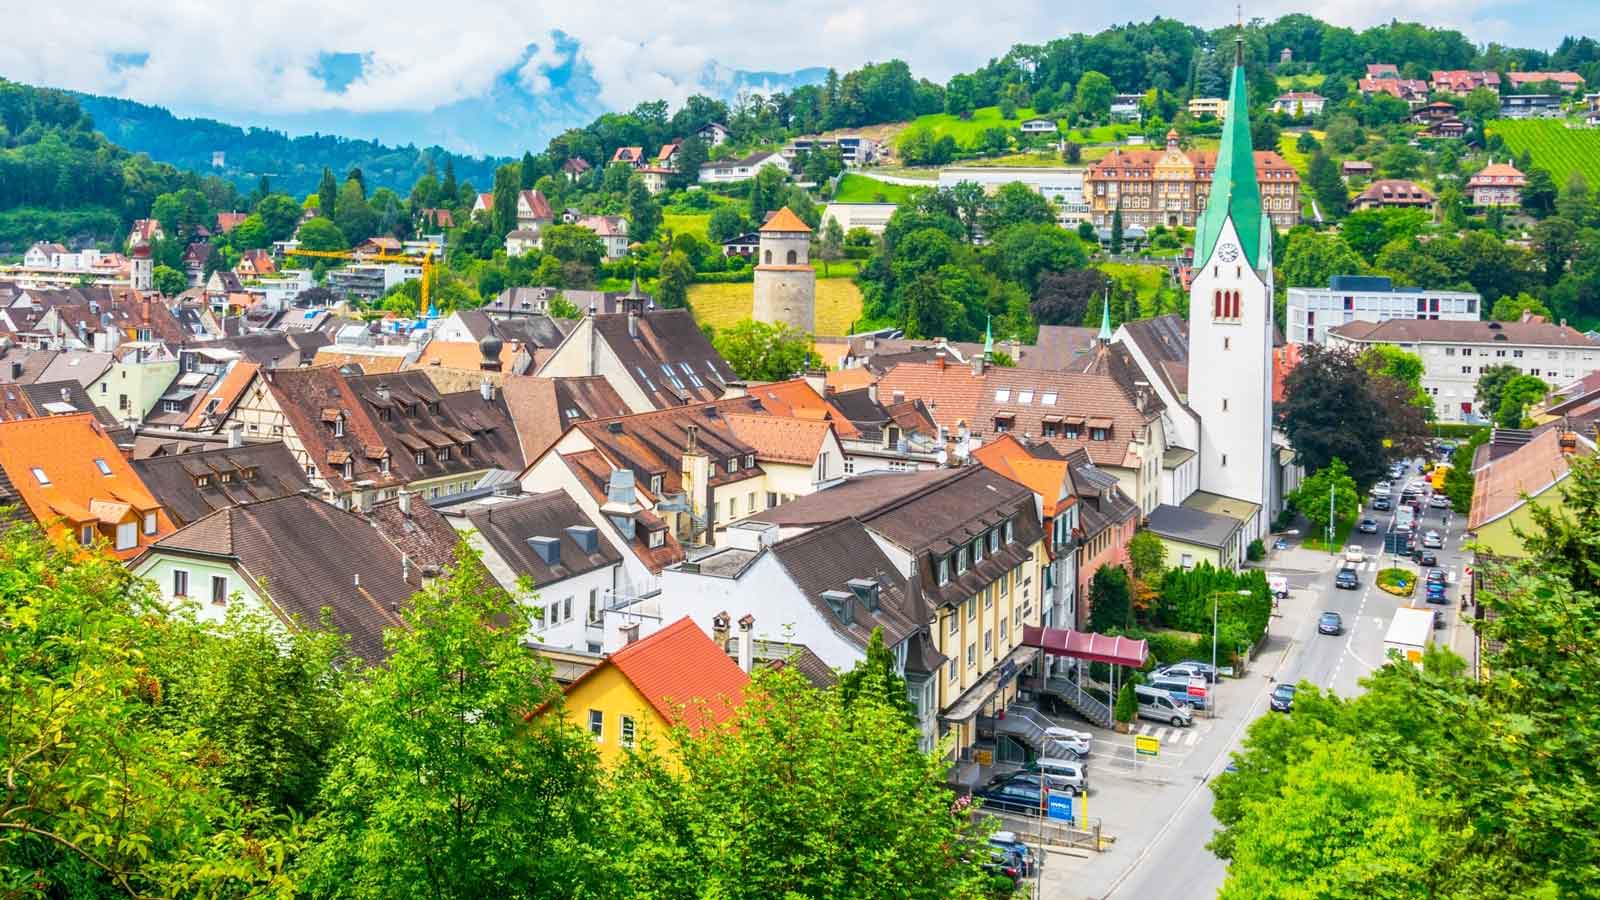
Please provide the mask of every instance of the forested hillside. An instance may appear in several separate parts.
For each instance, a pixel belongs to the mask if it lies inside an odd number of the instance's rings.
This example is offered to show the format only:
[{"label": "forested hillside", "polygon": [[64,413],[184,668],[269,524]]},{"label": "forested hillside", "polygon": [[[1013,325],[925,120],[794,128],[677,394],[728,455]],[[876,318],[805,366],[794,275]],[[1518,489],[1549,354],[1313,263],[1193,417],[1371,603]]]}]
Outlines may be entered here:
[{"label": "forested hillside", "polygon": [[18,255],[29,241],[47,239],[81,242],[112,240],[132,218],[147,215],[156,196],[187,187],[197,189],[221,203],[233,189],[216,179],[202,178],[130,153],[95,133],[94,124],[69,92],[37,88],[0,79],[0,255]]},{"label": "forested hillside", "polygon": [[[376,142],[319,134],[295,137],[271,129],[239,127],[208,119],[177,117],[164,108],[121,99],[89,95],[76,95],[79,103],[110,141],[135,152],[143,152],[180,168],[217,174],[241,189],[253,188],[265,174],[274,186],[298,196],[315,190],[324,167],[340,172],[361,169],[370,188],[386,187],[403,192],[432,167],[442,170],[450,159],[459,178],[483,186],[491,182],[494,168],[507,160],[469,157],[450,153],[439,147],[391,147]],[[213,168],[213,152],[224,153],[224,166]]]}]

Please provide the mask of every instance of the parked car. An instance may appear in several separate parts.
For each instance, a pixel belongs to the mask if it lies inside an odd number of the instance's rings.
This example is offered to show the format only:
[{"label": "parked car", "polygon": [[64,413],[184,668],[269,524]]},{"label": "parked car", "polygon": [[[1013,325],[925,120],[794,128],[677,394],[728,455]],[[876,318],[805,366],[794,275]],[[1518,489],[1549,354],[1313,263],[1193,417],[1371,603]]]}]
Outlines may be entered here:
[{"label": "parked car", "polygon": [[1186,660],[1156,668],[1150,673],[1151,677],[1189,678],[1196,676],[1203,677],[1210,683],[1215,683],[1217,676],[1215,669],[1208,663],[1192,660]]},{"label": "parked car", "polygon": [[1425,601],[1430,604],[1441,605],[1447,605],[1450,603],[1445,586],[1441,584],[1437,585],[1431,584],[1426,587]]},{"label": "parked car", "polygon": [[1274,539],[1273,546],[1273,550],[1284,550],[1288,548],[1289,544],[1288,539],[1281,537]]},{"label": "parked car", "polygon": [[1005,784],[1022,785],[1032,792],[1033,803],[1037,806],[1040,790],[1040,778],[1045,778],[1051,791],[1072,795],[1089,790],[1086,765],[1082,762],[1051,760],[1043,772],[1016,772],[994,776],[989,783],[990,787]]},{"label": "parked car", "polygon": [[1015,860],[1020,861],[1024,876],[1030,876],[1035,872],[1038,863],[1033,848],[1020,840],[1015,832],[1009,831],[998,831],[990,835],[988,841],[990,845],[1010,852]]},{"label": "parked car", "polygon": [[1093,734],[1062,727],[1051,727],[1046,729],[1043,738],[1045,742],[1044,753],[1045,757],[1063,757],[1069,759],[1080,759],[1091,752]]},{"label": "parked car", "polygon": [[1424,567],[1438,566],[1437,555],[1430,551],[1421,551],[1417,557],[1418,564]]},{"label": "parked car", "polygon": [[1367,518],[1363,518],[1359,524],[1358,529],[1361,533],[1372,534],[1378,533],[1379,527],[1376,519]]},{"label": "parked car", "polygon": [[1026,874],[1020,861],[1011,852],[999,847],[990,846],[990,859],[982,865],[983,869],[991,875],[1008,877],[1011,881],[1014,889],[1020,886]]},{"label": "parked car", "polygon": [[1343,631],[1342,617],[1335,611],[1325,611],[1320,615],[1318,623],[1318,633],[1328,635],[1340,635]]},{"label": "parked car", "polygon": [[1189,704],[1173,700],[1169,694],[1146,685],[1135,685],[1137,713],[1140,717],[1164,722],[1176,727],[1186,726],[1192,724],[1193,710]]},{"label": "parked car", "polygon": [[1271,710],[1282,712],[1291,712],[1296,689],[1294,685],[1286,683],[1281,683],[1274,688],[1269,696],[1269,705]]},{"label": "parked car", "polygon": [[1358,564],[1364,562],[1365,558],[1363,549],[1358,545],[1348,545],[1344,554],[1344,562]]},{"label": "parked car", "polygon": [[1167,693],[1176,702],[1185,703],[1197,710],[1207,709],[1209,702],[1209,697],[1199,697],[1189,694],[1190,679],[1186,677],[1153,676],[1149,678],[1144,686]]},{"label": "parked car", "polygon": [[1372,501],[1371,508],[1375,511],[1390,511],[1393,507],[1392,501],[1387,497],[1378,497]]},{"label": "parked car", "polygon": [[1436,493],[1429,499],[1429,506],[1433,508],[1446,509],[1451,507],[1451,502],[1445,495]]},{"label": "parked car", "polygon": [[1422,545],[1425,549],[1442,549],[1443,543],[1443,539],[1437,531],[1431,530],[1423,534]]},{"label": "parked car", "polygon": [[1380,481],[1371,487],[1371,493],[1375,495],[1386,495],[1392,493],[1392,486],[1390,482],[1386,481]]},{"label": "parked car", "polygon": [[1335,580],[1335,587],[1341,589],[1358,589],[1360,584],[1356,571],[1352,568],[1345,567],[1339,570],[1336,575]]}]

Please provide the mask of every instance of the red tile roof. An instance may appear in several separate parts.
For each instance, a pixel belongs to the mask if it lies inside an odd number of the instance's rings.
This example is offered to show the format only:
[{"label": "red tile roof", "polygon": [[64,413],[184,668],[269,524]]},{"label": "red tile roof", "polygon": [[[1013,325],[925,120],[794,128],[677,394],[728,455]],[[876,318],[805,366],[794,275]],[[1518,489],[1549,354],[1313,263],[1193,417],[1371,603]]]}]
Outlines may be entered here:
[{"label": "red tile roof", "polygon": [[735,436],[755,449],[759,461],[791,464],[814,465],[831,429],[829,422],[756,414],[728,414],[726,418]]},{"label": "red tile roof", "polygon": [[565,689],[568,694],[584,680],[606,666],[616,667],[668,722],[683,723],[693,731],[728,720],[742,702],[749,676],[688,617],[684,617],[648,637],[625,646]]},{"label": "red tile roof", "polygon": [[796,232],[811,233],[813,229],[802,220],[791,210],[786,205],[778,211],[760,227],[759,232]]},{"label": "red tile roof", "polygon": [[[1569,474],[1571,457],[1560,446],[1563,433],[1560,428],[1550,428],[1537,434],[1525,444],[1508,455],[1496,460],[1476,473],[1473,497],[1467,525],[1468,531],[1474,531],[1507,515],[1523,505],[1525,496],[1538,497]],[[1577,443],[1577,451],[1588,457],[1595,451],[1589,440],[1573,435]]]},{"label": "red tile roof", "polygon": [[[840,409],[821,395],[807,382],[802,378],[748,387],[750,395],[759,399],[766,410],[776,416],[786,416],[832,422],[837,433],[842,439],[858,436],[859,431]],[[870,379],[862,384],[871,384]]]}]

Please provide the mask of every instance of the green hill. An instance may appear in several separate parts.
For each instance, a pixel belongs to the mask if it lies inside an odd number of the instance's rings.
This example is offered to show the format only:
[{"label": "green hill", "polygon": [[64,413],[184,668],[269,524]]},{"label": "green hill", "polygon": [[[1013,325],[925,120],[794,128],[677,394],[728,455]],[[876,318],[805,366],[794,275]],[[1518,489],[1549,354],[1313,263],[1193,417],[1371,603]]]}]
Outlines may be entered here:
[{"label": "green hill", "polygon": [[1524,151],[1529,152],[1535,164],[1549,172],[1557,186],[1564,186],[1573,171],[1581,172],[1590,186],[1600,184],[1600,129],[1569,127],[1565,121],[1544,119],[1496,120],[1488,126],[1489,133],[1501,136],[1508,150],[1519,156]]}]

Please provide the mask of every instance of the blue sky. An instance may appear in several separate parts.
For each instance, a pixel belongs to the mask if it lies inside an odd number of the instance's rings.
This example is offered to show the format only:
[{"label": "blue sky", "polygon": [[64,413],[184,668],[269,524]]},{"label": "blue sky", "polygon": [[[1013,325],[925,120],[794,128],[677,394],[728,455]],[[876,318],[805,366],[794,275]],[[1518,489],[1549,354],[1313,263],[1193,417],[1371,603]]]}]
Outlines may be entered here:
[{"label": "blue sky", "polygon": [[[1018,42],[1038,43],[1072,31],[1094,31],[1112,23],[1104,5],[1017,0],[999,7],[960,0],[926,0],[913,4],[865,4],[843,0],[746,0],[733,16],[726,5],[667,0],[627,5],[517,0],[384,0],[242,2],[131,4],[117,0],[81,0],[72,4],[35,4],[28,15],[8,20],[8,39],[0,44],[0,74],[15,79],[125,97],[168,106],[181,114],[203,113],[241,122],[416,114],[482,100],[508,88],[548,103],[548,115],[568,115],[567,103],[580,98],[586,113],[627,108],[646,98],[677,101],[706,86],[709,64],[734,69],[786,72],[812,66],[847,68],[895,57],[907,59],[918,74],[938,79],[977,66]],[[1245,5],[1246,16],[1270,18],[1289,12],[1310,12],[1340,24],[1364,27],[1398,18],[1461,29],[1473,39],[1552,48],[1564,33],[1600,34],[1600,0],[1323,0],[1316,4],[1268,0]],[[1197,8],[1190,0],[1151,0],[1137,10],[1141,19],[1163,14],[1213,28],[1233,19],[1232,3]]]}]

